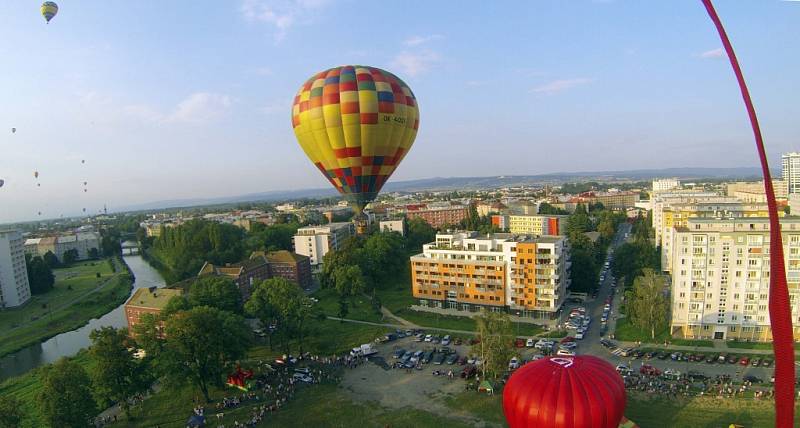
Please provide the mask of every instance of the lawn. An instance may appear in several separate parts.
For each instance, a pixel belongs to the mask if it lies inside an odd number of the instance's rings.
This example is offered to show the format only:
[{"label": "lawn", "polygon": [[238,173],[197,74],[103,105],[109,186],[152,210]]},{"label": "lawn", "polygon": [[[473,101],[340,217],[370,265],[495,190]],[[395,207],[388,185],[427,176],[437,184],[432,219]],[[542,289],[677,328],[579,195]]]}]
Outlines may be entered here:
[{"label": "lawn", "polygon": [[[350,319],[373,322],[382,322],[383,316],[375,311],[370,300],[367,296],[359,295],[347,299],[348,311],[345,318]],[[339,302],[340,298],[337,292],[333,289],[321,289],[312,295],[312,296],[320,300],[316,305],[325,315],[339,317]]]},{"label": "lawn", "polygon": [[[390,328],[337,321],[326,319],[317,322],[311,335],[303,343],[303,352],[310,352],[322,355],[340,354],[348,351],[354,347],[366,343],[372,343],[377,338],[390,331]],[[267,359],[282,354],[284,350],[275,343],[272,351],[265,342],[253,347],[249,353],[251,358]],[[299,353],[299,343],[294,340],[291,344],[291,353]]]},{"label": "lawn", "polygon": [[[0,356],[8,354],[25,347],[45,340],[60,333],[72,330],[85,324],[91,319],[100,317],[125,301],[129,295],[132,282],[126,272],[114,273],[106,260],[80,263],[70,267],[55,270],[56,280],[54,289],[42,295],[34,296],[24,307],[0,311]],[[86,294],[106,281],[110,281],[102,289],[90,294]]]},{"label": "lawn", "polygon": [[646,331],[630,323],[629,318],[622,318],[617,320],[616,325],[616,329],[614,333],[616,340],[633,342],[638,341],[646,343],[663,343],[672,339],[669,334],[669,327],[667,326],[660,330],[657,330],[654,339],[651,338],[650,331]]},{"label": "lawn", "polygon": [[[702,397],[671,399],[650,399],[645,395],[635,393],[628,393],[625,415],[642,428],[672,427],[680,428],[726,427],[733,422],[747,427],[774,426],[773,402],[769,401],[755,401],[751,399],[721,399]],[[498,392],[492,396],[469,391],[445,398],[445,405],[456,410],[466,411],[488,422],[502,422],[504,419],[502,411],[502,394]]]},{"label": "lawn", "polygon": [[[37,404],[37,396],[41,389],[40,377],[41,368],[37,368],[21,376],[9,379],[0,384],[0,396],[11,395],[15,396],[22,401],[22,409],[26,416],[19,428],[38,428],[44,426]],[[88,370],[93,362],[85,350],[81,350],[72,360],[78,363]]]}]

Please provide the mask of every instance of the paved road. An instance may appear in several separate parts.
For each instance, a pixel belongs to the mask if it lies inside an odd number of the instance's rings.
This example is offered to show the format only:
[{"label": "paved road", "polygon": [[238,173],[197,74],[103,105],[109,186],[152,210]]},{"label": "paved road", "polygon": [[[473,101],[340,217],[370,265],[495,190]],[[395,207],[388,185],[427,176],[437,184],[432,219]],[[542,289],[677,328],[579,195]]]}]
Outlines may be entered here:
[{"label": "paved road", "polygon": [[[669,368],[676,369],[684,373],[690,370],[700,371],[707,375],[714,376],[721,374],[727,374],[738,380],[747,375],[754,375],[767,381],[772,377],[774,370],[770,368],[759,367],[755,368],[750,366],[744,367],[738,364],[710,364],[698,362],[677,362],[669,359],[663,360],[653,359],[646,361],[622,357],[614,354],[600,344],[601,336],[600,332],[601,326],[600,320],[605,300],[608,296],[613,295],[612,310],[612,316],[609,320],[608,331],[613,332],[621,301],[622,293],[622,287],[618,287],[616,294],[610,285],[614,279],[609,271],[599,289],[598,298],[583,303],[592,318],[592,322],[588,331],[583,340],[579,341],[577,354],[589,354],[601,357],[614,364],[624,363],[636,370],[643,364],[650,364],[662,370]],[[654,344],[647,344],[642,347],[700,352],[727,352],[737,354],[763,353],[763,351],[703,348],[699,347],[671,346],[665,347]],[[611,252],[625,241],[625,234],[630,233],[631,225],[624,222],[619,228],[613,242],[609,247]],[[631,343],[619,343],[623,346],[635,346]],[[568,314],[570,310],[564,310]]]}]

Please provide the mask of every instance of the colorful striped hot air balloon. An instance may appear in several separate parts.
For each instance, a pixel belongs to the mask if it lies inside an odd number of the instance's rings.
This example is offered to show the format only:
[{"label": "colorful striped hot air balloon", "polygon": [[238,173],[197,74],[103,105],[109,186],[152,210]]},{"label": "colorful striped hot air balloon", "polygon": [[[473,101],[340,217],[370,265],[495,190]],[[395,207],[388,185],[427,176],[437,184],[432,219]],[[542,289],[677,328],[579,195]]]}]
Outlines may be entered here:
[{"label": "colorful striped hot air balloon", "polygon": [[46,20],[49,25],[50,20],[57,14],[58,10],[58,6],[55,2],[47,1],[42,4],[41,9],[40,7],[42,15]]},{"label": "colorful striped hot air balloon", "polygon": [[346,65],[329,69],[316,74],[303,84],[295,97],[292,110],[292,121],[296,137],[304,152],[336,189],[352,203],[357,215],[373,200],[407,153],[414,142],[419,124],[419,112],[416,99],[410,88],[394,74],[374,67]]}]

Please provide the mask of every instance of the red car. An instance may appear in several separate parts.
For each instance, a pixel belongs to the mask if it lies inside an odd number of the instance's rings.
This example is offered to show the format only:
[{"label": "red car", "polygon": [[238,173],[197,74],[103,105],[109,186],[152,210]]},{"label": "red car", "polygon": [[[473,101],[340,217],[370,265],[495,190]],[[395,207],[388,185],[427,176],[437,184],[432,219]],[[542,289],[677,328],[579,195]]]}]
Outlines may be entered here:
[{"label": "red car", "polygon": [[661,375],[661,371],[655,367],[654,367],[650,365],[643,365],[640,369],[640,373],[646,375],[654,376],[658,376]]},{"label": "red car", "polygon": [[577,339],[574,338],[576,337],[568,336],[564,338],[559,342],[562,343],[573,342]]},{"label": "red car", "polygon": [[517,338],[515,342],[515,346],[518,348],[524,348],[525,346],[525,340],[520,338]]},{"label": "red car", "polygon": [[745,356],[740,359],[739,364],[743,366],[748,366],[750,362],[750,358],[746,356]]}]

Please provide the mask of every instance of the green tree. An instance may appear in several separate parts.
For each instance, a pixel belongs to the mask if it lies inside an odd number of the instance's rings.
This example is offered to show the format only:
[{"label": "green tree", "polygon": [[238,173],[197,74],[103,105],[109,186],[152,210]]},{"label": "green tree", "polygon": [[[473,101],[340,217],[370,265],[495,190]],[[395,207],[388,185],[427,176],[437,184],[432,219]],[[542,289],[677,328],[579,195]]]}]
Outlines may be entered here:
[{"label": "green tree", "polygon": [[480,315],[475,317],[479,342],[473,346],[471,351],[480,356],[481,362],[480,369],[484,378],[491,378],[496,379],[506,371],[514,350],[514,336],[511,322],[509,316],[504,313],[483,311]]},{"label": "green tree", "polygon": [[556,207],[546,202],[542,202],[539,206],[538,211],[539,214],[550,215],[565,215],[569,213],[562,209]]},{"label": "green tree", "polygon": [[29,254],[25,255],[28,279],[31,291],[31,293],[36,295],[45,293],[51,290],[54,286],[55,278],[51,269],[43,259],[39,256],[33,257]]},{"label": "green tree", "polygon": [[[145,359],[155,365],[158,363],[157,357],[162,353],[164,346],[163,325],[166,318],[176,312],[168,312],[165,310],[159,315],[148,313],[141,314],[139,321],[133,328],[135,335],[135,342],[138,347],[144,350],[146,355]],[[175,297],[168,302],[168,305],[172,303]]]},{"label": "green tree", "polygon": [[119,403],[126,415],[130,418],[130,409],[128,398],[139,392],[146,390],[149,383],[142,366],[134,357],[129,342],[127,330],[119,330],[112,327],[103,327],[98,330],[93,330],[90,334],[92,345],[89,351],[94,363],[91,369],[91,375],[94,394],[99,405],[107,407],[113,403]]},{"label": "green tree", "polygon": [[636,278],[633,285],[633,289],[628,293],[627,303],[628,309],[627,314],[630,318],[632,323],[642,329],[650,332],[651,339],[655,339],[655,332],[663,327],[666,323],[668,312],[668,303],[664,293],[665,287],[665,281],[663,276],[657,275],[654,270],[648,268],[643,270],[643,275]]},{"label": "green tree", "polygon": [[421,249],[423,244],[429,243],[435,241],[436,230],[431,225],[421,218],[414,218],[408,221],[406,244],[406,248],[411,249]]},{"label": "green tree", "polygon": [[579,292],[590,292],[597,287],[597,267],[595,263],[595,258],[587,250],[578,248],[572,251],[571,256],[570,278],[571,280],[570,289]]},{"label": "green tree", "polygon": [[42,258],[46,264],[50,269],[54,269],[60,267],[60,263],[58,258],[57,257],[53,252],[49,251],[47,251]]},{"label": "green tree", "polygon": [[199,306],[208,306],[236,313],[241,313],[242,307],[241,294],[236,285],[231,279],[217,276],[204,276],[195,281],[190,287],[187,300],[190,306],[194,307]]},{"label": "green tree", "polygon": [[210,403],[209,386],[222,386],[224,375],[234,362],[244,357],[250,343],[250,332],[242,317],[229,312],[210,307],[201,306],[173,314],[166,319],[164,346],[157,358],[166,384],[176,386],[189,382],[199,388],[206,400]]},{"label": "green tree", "polygon": [[373,284],[381,283],[401,273],[408,261],[404,250],[404,241],[401,235],[396,232],[379,232],[371,235],[366,239],[363,245],[363,255],[367,265],[365,274],[369,275],[372,279]]},{"label": "green tree", "polygon": [[23,403],[14,396],[9,394],[7,395],[0,395],[0,428],[16,428],[20,426],[24,416],[22,409]]},{"label": "green tree", "polygon": [[360,267],[356,265],[338,267],[334,273],[334,287],[341,296],[348,296],[353,297],[365,291],[366,283],[364,276]]},{"label": "green tree", "polygon": [[75,249],[71,249],[66,251],[65,251],[62,256],[63,263],[66,265],[70,265],[74,263],[74,262],[78,260],[78,251]]},{"label": "green tree", "polygon": [[337,315],[340,319],[340,321],[342,324],[349,312],[349,307],[347,299],[344,295],[340,295],[338,302],[338,310]]},{"label": "green tree", "polygon": [[567,233],[571,236],[584,233],[591,230],[592,224],[591,220],[583,204],[578,204],[574,213],[568,218],[567,225]]},{"label": "green tree", "polygon": [[96,404],[92,397],[91,382],[89,377],[81,365],[65,358],[62,358],[55,363],[44,367],[41,374],[42,387],[38,397],[38,401],[42,415],[47,424],[52,427],[85,427],[89,425],[91,419],[99,413]]},{"label": "green tree", "polygon": [[283,278],[273,278],[257,284],[250,298],[245,305],[245,309],[248,314],[259,318],[263,327],[275,326],[275,333],[281,341],[287,354],[291,352],[290,341],[296,337],[302,350],[304,338],[308,329],[308,321],[316,316],[313,310],[313,304],[310,300],[297,285]]}]

